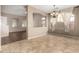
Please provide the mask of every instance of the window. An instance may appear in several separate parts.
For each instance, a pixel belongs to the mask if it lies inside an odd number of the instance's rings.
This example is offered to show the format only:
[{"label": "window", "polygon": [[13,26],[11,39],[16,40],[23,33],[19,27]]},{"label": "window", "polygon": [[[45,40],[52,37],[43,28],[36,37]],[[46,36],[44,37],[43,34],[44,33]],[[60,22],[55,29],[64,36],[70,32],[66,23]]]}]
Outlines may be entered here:
[{"label": "window", "polygon": [[63,19],[62,15],[60,13],[58,16],[57,22],[64,22]]},{"label": "window", "polygon": [[74,14],[73,16],[72,14],[70,17],[70,22],[74,22],[75,18]]}]

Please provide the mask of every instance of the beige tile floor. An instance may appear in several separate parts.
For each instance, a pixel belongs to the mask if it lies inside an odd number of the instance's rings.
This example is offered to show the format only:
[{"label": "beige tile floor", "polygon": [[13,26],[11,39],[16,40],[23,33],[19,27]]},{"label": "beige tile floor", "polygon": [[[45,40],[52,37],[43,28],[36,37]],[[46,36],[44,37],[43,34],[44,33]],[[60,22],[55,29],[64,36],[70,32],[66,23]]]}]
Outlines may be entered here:
[{"label": "beige tile floor", "polygon": [[70,38],[59,36],[51,35],[47,35],[45,36],[40,37],[33,39],[29,40],[25,40],[19,41],[5,45],[2,46],[2,51],[0,52],[22,52],[25,53],[23,52],[36,53],[65,53],[66,52],[71,53],[75,52],[73,53],[78,53],[79,51],[79,38]]}]

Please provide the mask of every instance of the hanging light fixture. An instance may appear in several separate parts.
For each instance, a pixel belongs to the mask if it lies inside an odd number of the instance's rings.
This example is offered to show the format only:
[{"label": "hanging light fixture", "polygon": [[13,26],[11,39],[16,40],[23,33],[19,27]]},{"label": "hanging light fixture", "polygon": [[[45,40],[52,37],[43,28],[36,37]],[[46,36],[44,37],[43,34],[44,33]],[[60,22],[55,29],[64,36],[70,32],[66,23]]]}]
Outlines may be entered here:
[{"label": "hanging light fixture", "polygon": [[57,18],[59,12],[58,8],[55,7],[57,6],[53,5],[53,12],[50,13],[50,14],[53,18]]}]

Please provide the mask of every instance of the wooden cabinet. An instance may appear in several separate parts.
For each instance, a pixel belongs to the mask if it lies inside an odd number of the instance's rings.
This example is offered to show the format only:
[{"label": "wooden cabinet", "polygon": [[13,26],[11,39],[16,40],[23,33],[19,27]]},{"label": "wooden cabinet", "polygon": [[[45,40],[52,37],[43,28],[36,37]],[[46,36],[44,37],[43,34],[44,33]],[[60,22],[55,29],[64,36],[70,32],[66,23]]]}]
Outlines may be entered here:
[{"label": "wooden cabinet", "polygon": [[9,43],[16,42],[14,41],[19,41],[25,39],[26,39],[26,31],[20,31],[16,32],[10,32],[8,37],[2,37],[1,40],[1,44],[3,45]]}]

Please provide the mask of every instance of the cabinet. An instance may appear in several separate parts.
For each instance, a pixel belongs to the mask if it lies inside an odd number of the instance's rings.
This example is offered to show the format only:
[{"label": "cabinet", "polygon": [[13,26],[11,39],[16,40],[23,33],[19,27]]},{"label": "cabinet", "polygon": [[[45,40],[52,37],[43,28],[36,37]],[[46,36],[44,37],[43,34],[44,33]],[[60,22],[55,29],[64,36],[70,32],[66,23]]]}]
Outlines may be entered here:
[{"label": "cabinet", "polygon": [[10,43],[17,41],[19,41],[25,39],[26,39],[26,31],[19,31],[17,32],[10,32],[9,35],[10,36],[4,37],[1,38],[1,43],[2,45]]}]

